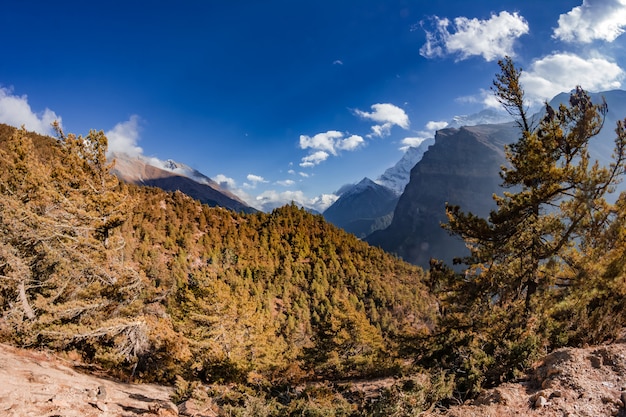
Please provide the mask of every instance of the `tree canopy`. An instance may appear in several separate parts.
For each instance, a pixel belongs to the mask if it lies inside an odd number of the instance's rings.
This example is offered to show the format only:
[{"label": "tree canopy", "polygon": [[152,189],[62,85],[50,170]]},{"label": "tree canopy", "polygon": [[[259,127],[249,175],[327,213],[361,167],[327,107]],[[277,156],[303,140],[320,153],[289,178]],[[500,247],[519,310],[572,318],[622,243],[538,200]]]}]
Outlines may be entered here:
[{"label": "tree canopy", "polygon": [[[624,173],[626,153],[626,132],[622,121],[617,124],[613,162],[608,166],[601,166],[589,157],[588,144],[601,130],[607,109],[606,103],[593,104],[584,89],[578,87],[571,93],[569,102],[555,109],[547,103],[536,127],[526,109],[520,81],[521,70],[517,69],[509,57],[500,63],[501,72],[494,81],[494,93],[509,113],[518,119],[520,138],[506,149],[507,164],[500,170],[505,192],[493,196],[497,206],[486,219],[464,212],[457,206],[446,207],[449,222],[444,227],[465,241],[471,255],[456,262],[466,265],[461,275],[434,262],[433,279],[439,283],[445,305],[449,308],[442,318],[443,329],[458,331],[454,345],[471,351],[473,376],[467,378],[467,389],[478,389],[483,382],[494,383],[524,368],[539,351],[571,338],[575,323],[563,315],[594,314],[591,304],[573,306],[571,300],[584,292],[594,293],[601,284],[603,271],[589,269],[599,261],[598,247],[624,248],[620,237],[616,236],[615,229],[621,221],[624,196],[620,196],[616,204],[608,203],[607,198]],[[620,326],[623,310],[612,327],[596,335],[600,338],[610,337]],[[456,356],[456,366],[470,367]],[[448,351],[449,359],[457,354]]]},{"label": "tree canopy", "polygon": [[397,368],[404,361],[400,347],[405,339],[430,332],[434,318],[431,298],[423,282],[423,271],[377,249],[291,204],[271,213],[239,214],[224,209],[207,207],[179,192],[169,193],[153,188],[125,185],[108,172],[112,165],[105,159],[107,140],[102,132],[91,131],[86,137],[59,132],[56,139],[41,137],[19,129],[3,129],[0,142],[0,278],[1,339],[25,346],[46,346],[79,353],[83,358],[110,369],[145,380],[174,381],[177,376],[208,381],[264,381],[270,383],[383,374]]}]

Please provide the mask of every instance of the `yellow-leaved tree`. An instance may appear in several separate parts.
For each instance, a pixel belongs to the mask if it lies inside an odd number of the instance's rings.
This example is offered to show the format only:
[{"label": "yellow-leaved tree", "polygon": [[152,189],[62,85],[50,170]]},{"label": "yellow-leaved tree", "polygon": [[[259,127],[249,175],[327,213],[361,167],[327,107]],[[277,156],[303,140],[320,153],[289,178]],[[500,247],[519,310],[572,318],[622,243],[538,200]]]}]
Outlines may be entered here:
[{"label": "yellow-leaved tree", "polygon": [[55,156],[44,161],[36,150],[28,133],[23,128],[15,131],[0,154],[0,163],[4,168],[0,174],[0,284],[1,288],[0,303],[4,326],[3,334],[23,345],[51,344],[84,349],[85,345],[94,344],[94,354],[111,361],[135,361],[147,346],[146,326],[143,321],[132,317],[132,307],[142,288],[142,278],[131,268],[125,267],[121,249],[124,239],[114,237],[114,230],[121,225],[132,203],[109,170],[110,166],[106,161],[107,140],[103,133],[92,131],[86,136],[64,135],[59,128],[59,139],[49,149]]}]

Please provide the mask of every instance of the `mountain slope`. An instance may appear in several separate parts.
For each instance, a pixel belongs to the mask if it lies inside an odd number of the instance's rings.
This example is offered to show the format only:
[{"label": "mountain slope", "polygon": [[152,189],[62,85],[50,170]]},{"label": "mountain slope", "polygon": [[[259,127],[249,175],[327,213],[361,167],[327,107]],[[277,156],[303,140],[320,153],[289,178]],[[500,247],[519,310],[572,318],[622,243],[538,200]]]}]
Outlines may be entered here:
[{"label": "mountain slope", "polygon": [[223,189],[214,181],[195,170],[183,164],[171,160],[162,161],[155,158],[137,157],[131,157],[125,154],[114,153],[108,158],[116,161],[112,173],[124,181],[135,184],[158,187],[166,191],[180,191],[201,202],[210,206],[224,207],[239,212],[251,213],[257,211],[232,193]]},{"label": "mountain slope", "polygon": [[[246,214],[208,206],[180,192],[167,193],[160,189],[123,183],[109,172],[104,154],[106,139],[102,132],[92,132],[85,138],[69,135],[61,141],[8,127],[0,135],[0,278],[0,341],[22,346],[38,346],[70,352],[88,362],[98,364],[109,372],[145,381],[156,380],[173,382],[177,376],[210,382],[223,381],[269,387],[312,380],[353,378],[396,373],[407,365],[407,341],[431,333],[436,311],[433,297],[426,288],[423,271],[394,257],[292,204],[267,213]],[[153,170],[145,165],[136,175]]]},{"label": "mountain slope", "polygon": [[331,223],[361,238],[365,237],[374,231],[384,228],[389,224],[393,211],[398,200],[398,196],[390,189],[374,182],[368,178],[364,178],[362,181],[344,191],[336,202],[331,205],[323,214],[324,218]]},{"label": "mountain slope", "polygon": [[410,171],[423,156],[430,146],[434,144],[434,138],[430,138],[425,140],[418,146],[408,148],[401,159],[392,167],[388,168],[376,181],[377,183],[386,186],[398,194],[396,195],[401,195],[409,181],[410,177]]},{"label": "mountain slope", "polygon": [[466,210],[482,216],[487,215],[493,207],[492,195],[499,187],[501,181],[498,174],[501,166],[505,161],[504,152],[504,145],[510,142],[516,132],[515,124],[490,125],[445,129],[438,131],[435,138],[435,144],[430,147],[421,160],[411,171],[411,178],[397,204],[392,222],[387,229],[375,232],[366,239],[369,243],[399,255],[408,262],[427,267],[431,257],[450,261],[452,257],[462,255],[465,250],[463,242],[451,237],[439,225],[445,221],[445,203],[460,205]]},{"label": "mountain slope", "polygon": [[[459,205],[463,209],[485,218],[493,207],[492,195],[503,191],[501,187],[500,168],[506,161],[504,155],[504,145],[516,141],[520,133],[513,123],[503,123],[444,129],[437,132],[435,142],[412,170],[410,181],[398,202],[392,222],[387,229],[375,232],[365,240],[395,254],[412,263],[428,268],[430,257],[451,262],[453,257],[463,256],[467,251],[463,242],[450,236],[439,225],[446,221],[445,204]],[[590,141],[589,149],[591,157],[599,160],[601,164],[608,164],[613,151],[615,122],[626,117],[626,90],[613,90],[590,95],[593,102],[600,103],[604,96],[609,107],[602,132]],[[550,102],[555,107],[562,103],[568,104],[569,94],[560,94]],[[532,119],[537,122],[541,116],[537,113]],[[623,183],[617,191],[626,189]]]}]

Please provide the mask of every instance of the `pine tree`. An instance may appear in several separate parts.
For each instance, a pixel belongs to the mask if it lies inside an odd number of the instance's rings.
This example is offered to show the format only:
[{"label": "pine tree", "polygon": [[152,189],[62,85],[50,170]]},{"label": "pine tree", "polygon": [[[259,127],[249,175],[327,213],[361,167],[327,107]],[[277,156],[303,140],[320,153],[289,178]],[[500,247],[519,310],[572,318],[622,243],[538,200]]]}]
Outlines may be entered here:
[{"label": "pine tree", "polygon": [[604,197],[616,185],[624,171],[624,162],[626,158],[626,137],[617,136],[613,163],[607,168],[591,162],[587,142],[601,131],[607,109],[606,103],[593,104],[586,92],[579,87],[571,94],[569,107],[562,104],[556,110],[546,103],[544,116],[536,129],[530,130],[529,118],[523,107],[523,92],[519,86],[520,70],[516,70],[508,57],[500,63],[502,73],[494,84],[496,97],[509,108],[514,108],[520,118],[521,138],[506,149],[508,165],[502,168],[503,187],[513,190],[494,197],[497,207],[486,220],[462,212],[458,206],[447,206],[449,222],[446,228],[466,241],[472,254],[463,261],[469,266],[468,273],[474,280],[486,286],[485,290],[500,304],[523,298],[525,312],[529,314],[533,311],[533,298],[539,289],[546,290],[554,284],[552,278],[554,270],[567,263],[566,252],[573,246],[583,245],[587,240],[592,226],[599,227],[598,221],[607,223],[607,204]]},{"label": "pine tree", "polygon": [[[462,274],[455,274],[449,269],[435,263],[431,275],[441,288],[442,305],[446,308],[440,324],[448,327],[446,344],[456,346],[457,352],[447,351],[448,359],[473,377],[467,379],[467,389],[472,390],[486,381],[497,382],[500,378],[513,376],[515,370],[526,366],[538,350],[546,345],[548,304],[567,293],[560,290],[564,283],[570,286],[579,274],[582,263],[576,260],[610,229],[616,213],[605,198],[614,188],[625,170],[626,150],[626,134],[618,127],[613,162],[605,168],[590,160],[588,142],[601,131],[607,109],[606,103],[594,104],[584,90],[578,86],[571,94],[568,106],[561,104],[557,110],[546,103],[545,113],[536,127],[524,106],[524,92],[520,84],[521,69],[517,69],[509,57],[499,63],[501,71],[494,82],[495,95],[509,113],[515,116],[521,131],[519,140],[506,148],[507,165],[502,167],[501,175],[505,192],[494,197],[497,207],[486,219],[464,212],[457,206],[446,206],[449,223],[443,226],[452,234],[465,240],[471,255],[455,261],[467,265]],[[466,351],[466,358],[462,360],[460,350]]]}]

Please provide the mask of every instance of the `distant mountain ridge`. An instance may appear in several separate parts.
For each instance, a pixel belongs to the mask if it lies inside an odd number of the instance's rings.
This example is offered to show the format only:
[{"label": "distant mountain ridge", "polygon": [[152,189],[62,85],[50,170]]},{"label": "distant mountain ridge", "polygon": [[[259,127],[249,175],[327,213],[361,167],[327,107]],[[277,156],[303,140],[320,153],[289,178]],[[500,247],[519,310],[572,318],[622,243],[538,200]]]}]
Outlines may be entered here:
[{"label": "distant mountain ridge", "polygon": [[196,170],[184,164],[169,159],[164,161],[158,159],[141,156],[134,157],[121,153],[114,153],[109,156],[109,160],[115,160],[115,165],[111,172],[123,181],[139,185],[153,186],[168,191],[180,191],[201,202],[210,206],[217,206],[227,208],[237,212],[253,213],[257,211],[231,192],[220,187],[218,183]]},{"label": "distant mountain ridge", "polygon": [[436,135],[435,142],[411,171],[411,179],[399,200],[395,210],[393,219],[389,227],[375,232],[366,238],[369,243],[396,254],[411,263],[427,268],[431,257],[451,261],[453,256],[462,256],[465,252],[464,242],[450,236],[439,224],[446,221],[445,203],[460,205],[466,210],[481,216],[486,216],[493,207],[492,194],[498,190],[501,180],[499,176],[500,166],[505,162],[504,145],[515,137],[516,127],[513,123],[496,125],[483,125],[439,130]]},{"label": "distant mountain ridge", "polygon": [[361,238],[365,237],[374,231],[387,227],[389,223],[399,196],[392,190],[382,185],[378,184],[366,177],[357,184],[346,189],[340,196],[323,214],[327,221]]},{"label": "distant mountain ridge", "polygon": [[[430,147],[435,144],[435,138],[426,138],[417,146],[408,148],[401,158],[394,166],[389,168],[373,182],[366,178],[357,184],[349,184],[342,187],[337,192],[340,198],[323,213],[324,217],[332,223],[362,238],[389,226],[393,218],[395,206],[410,180],[411,170],[423,157]],[[461,123],[468,125],[474,125],[497,121],[510,120],[510,116],[490,109],[486,109],[478,113],[466,116],[458,116],[449,122],[448,126],[457,126]],[[375,184],[382,188],[377,189],[371,183]],[[389,192],[396,194],[394,199]]]}]

